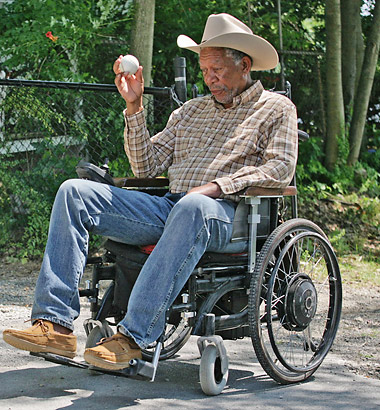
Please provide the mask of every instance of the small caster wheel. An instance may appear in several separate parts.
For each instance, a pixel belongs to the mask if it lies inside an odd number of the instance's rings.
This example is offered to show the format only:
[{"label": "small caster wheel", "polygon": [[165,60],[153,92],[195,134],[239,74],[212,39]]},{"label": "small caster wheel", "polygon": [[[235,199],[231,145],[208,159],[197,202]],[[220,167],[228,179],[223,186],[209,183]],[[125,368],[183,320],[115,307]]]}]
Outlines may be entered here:
[{"label": "small caster wheel", "polygon": [[103,321],[93,327],[89,334],[88,334],[85,347],[88,348],[94,347],[99,343],[101,339],[109,337],[111,337],[114,333],[113,331],[107,322]]},{"label": "small caster wheel", "polygon": [[201,357],[200,370],[200,381],[201,387],[204,393],[211,396],[220,394],[227,382],[228,376],[228,367],[224,374],[222,372],[221,362],[216,346],[209,344],[211,345],[207,345],[203,352]]}]

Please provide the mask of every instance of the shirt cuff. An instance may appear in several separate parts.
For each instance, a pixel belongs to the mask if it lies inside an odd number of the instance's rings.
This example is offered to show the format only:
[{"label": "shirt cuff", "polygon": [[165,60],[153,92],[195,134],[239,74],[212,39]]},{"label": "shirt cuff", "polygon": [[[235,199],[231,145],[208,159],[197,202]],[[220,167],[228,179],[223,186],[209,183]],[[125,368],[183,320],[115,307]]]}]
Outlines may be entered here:
[{"label": "shirt cuff", "polygon": [[237,190],[235,185],[229,177],[221,177],[223,178],[218,178],[212,181],[213,182],[218,184],[224,194],[232,194],[236,193],[239,189]]},{"label": "shirt cuff", "polygon": [[134,114],[128,115],[127,110],[128,109],[124,109],[123,112],[125,123],[128,128],[132,128],[139,127],[145,124],[145,115],[144,110],[138,112]]}]

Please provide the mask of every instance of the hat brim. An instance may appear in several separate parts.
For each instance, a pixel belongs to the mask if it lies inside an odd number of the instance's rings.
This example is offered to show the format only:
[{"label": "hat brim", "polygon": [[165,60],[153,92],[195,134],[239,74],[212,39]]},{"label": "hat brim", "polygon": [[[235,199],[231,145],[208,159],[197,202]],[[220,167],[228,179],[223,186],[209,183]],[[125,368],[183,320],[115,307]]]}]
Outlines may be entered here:
[{"label": "hat brim", "polygon": [[177,36],[177,45],[181,48],[188,49],[199,54],[201,49],[207,47],[221,47],[235,49],[243,52],[251,57],[253,61],[253,64],[251,68],[252,71],[267,70],[272,69],[277,66],[279,60],[277,52],[273,46],[267,41],[261,37],[253,34],[243,33],[229,33],[214,37],[200,44],[198,44],[188,36],[184,35]]}]

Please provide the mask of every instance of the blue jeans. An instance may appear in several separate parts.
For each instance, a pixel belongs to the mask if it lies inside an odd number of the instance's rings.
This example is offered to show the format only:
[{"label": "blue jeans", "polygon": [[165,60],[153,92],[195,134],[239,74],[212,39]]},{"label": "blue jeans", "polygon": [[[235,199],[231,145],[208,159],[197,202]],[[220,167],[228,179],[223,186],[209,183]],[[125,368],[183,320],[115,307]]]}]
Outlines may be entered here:
[{"label": "blue jeans", "polygon": [[48,239],[35,293],[35,300],[32,311],[32,320],[45,319],[72,329],[74,320],[79,316],[80,306],[78,287],[87,258],[89,233],[99,234],[127,244],[140,245],[157,244],[142,269],[131,294],[126,317],[118,324],[121,332],[132,337],[140,347],[144,348],[159,338],[164,328],[166,311],[171,305],[191,274],[195,266],[205,251],[224,252],[238,252],[244,249],[245,243],[231,243],[232,225],[236,204],[227,200],[215,199],[199,194],[168,194],[162,198],[135,191],[122,189],[90,181],[74,179],[63,183],[57,193],[51,216]]}]

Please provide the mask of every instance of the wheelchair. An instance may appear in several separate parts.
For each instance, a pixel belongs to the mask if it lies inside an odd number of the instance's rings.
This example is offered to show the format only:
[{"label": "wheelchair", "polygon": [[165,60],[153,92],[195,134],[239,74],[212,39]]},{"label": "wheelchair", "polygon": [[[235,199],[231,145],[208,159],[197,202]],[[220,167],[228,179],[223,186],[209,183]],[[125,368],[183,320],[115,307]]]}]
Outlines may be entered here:
[{"label": "wheelchair", "polygon": [[[251,187],[242,192],[235,217],[232,241],[247,241],[247,251],[241,254],[205,253],[195,268],[184,288],[167,312],[165,329],[159,340],[143,350],[143,359],[132,361],[130,367],[120,372],[127,376],[140,375],[154,379],[159,361],[170,358],[183,347],[191,335],[199,336],[197,345],[200,353],[200,385],[206,395],[220,394],[228,380],[228,356],[222,340],[250,338],[257,358],[264,371],[279,384],[297,383],[309,379],[321,364],[332,346],[340,320],[342,300],[342,283],[337,258],[324,232],[313,222],[297,217],[297,191],[294,178],[292,185],[283,189]],[[144,263],[152,250],[152,246],[141,247],[128,245],[107,239],[104,246],[105,252],[102,257],[88,258],[87,265],[93,265],[92,278],[80,292],[80,296],[89,298],[92,316],[83,323],[87,336],[86,347],[92,347],[103,338],[113,335],[113,329],[126,313],[129,295]],[[106,168],[81,161],[77,167],[77,176],[129,189],[138,189],[153,195],[164,195],[167,191],[168,179],[112,178]],[[100,292],[102,280],[110,284],[104,292]]]}]

